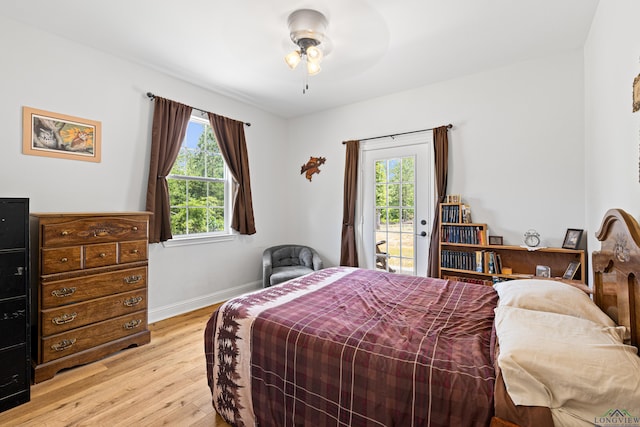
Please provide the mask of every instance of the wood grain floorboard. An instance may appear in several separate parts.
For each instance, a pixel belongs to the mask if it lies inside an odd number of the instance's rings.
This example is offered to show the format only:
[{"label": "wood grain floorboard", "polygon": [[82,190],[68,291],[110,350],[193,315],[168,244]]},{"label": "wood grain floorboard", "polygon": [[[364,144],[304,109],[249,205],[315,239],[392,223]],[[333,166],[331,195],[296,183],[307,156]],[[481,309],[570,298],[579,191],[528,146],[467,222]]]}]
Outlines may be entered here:
[{"label": "wood grain floorboard", "polygon": [[229,427],[213,409],[210,390],[207,385],[204,349],[204,330],[207,321],[217,306],[212,306],[151,324],[151,342],[144,346],[127,349],[93,363],[62,371],[52,379],[31,386],[31,401],[18,407],[0,413],[0,426],[45,426],[49,427],[94,426],[162,426]]}]

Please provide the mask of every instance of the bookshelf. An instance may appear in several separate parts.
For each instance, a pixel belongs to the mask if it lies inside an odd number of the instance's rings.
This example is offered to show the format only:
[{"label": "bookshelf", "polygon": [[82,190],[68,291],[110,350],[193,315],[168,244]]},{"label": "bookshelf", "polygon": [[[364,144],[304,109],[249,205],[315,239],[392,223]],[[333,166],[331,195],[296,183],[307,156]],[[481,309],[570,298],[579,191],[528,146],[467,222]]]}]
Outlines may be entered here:
[{"label": "bookshelf", "polygon": [[[443,203],[440,209],[441,226],[439,248],[439,277],[453,280],[491,285],[497,281],[525,278],[545,278],[536,275],[537,266],[549,267],[548,277],[579,284],[585,284],[585,251],[580,249],[546,248],[528,248],[519,246],[499,245],[488,245],[487,224],[463,222],[470,219],[469,208],[461,203]],[[577,266],[571,280],[562,278],[571,263]]]}]

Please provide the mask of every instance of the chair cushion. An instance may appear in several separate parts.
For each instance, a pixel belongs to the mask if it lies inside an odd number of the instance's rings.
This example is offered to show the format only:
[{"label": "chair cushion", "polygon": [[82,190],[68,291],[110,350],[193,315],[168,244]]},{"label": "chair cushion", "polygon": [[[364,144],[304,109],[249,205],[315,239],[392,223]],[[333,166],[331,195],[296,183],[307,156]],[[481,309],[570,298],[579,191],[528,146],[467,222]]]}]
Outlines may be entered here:
[{"label": "chair cushion", "polygon": [[272,258],[272,266],[275,267],[298,266],[303,266],[312,268],[313,264],[313,255],[310,249],[306,247],[296,246],[287,246],[274,250],[271,256]]},{"label": "chair cushion", "polygon": [[313,269],[308,267],[302,266],[288,266],[284,267],[277,267],[273,268],[272,273],[269,279],[270,285],[274,285],[309,273],[313,272]]}]

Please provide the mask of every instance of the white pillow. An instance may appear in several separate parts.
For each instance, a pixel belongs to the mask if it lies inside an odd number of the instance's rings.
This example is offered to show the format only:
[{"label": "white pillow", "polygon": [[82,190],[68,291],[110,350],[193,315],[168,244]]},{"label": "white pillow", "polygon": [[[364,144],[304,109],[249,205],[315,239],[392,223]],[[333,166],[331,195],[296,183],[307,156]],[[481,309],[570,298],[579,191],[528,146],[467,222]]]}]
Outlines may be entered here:
[{"label": "white pillow", "polygon": [[602,325],[612,327],[616,326],[615,322],[598,307],[585,292],[573,286],[558,281],[534,279],[523,279],[496,283],[494,287],[499,296],[498,306],[510,306],[532,310],[562,314],[589,320]]},{"label": "white pillow", "polygon": [[495,308],[496,331],[500,347],[498,361],[508,393],[516,405],[551,407],[556,425],[576,425],[576,420],[580,420],[579,425],[593,425],[595,418],[601,416],[611,409],[626,410],[636,416],[640,411],[640,358],[636,353],[636,348],[622,344],[621,336],[623,329],[607,327],[576,317],[504,306]]}]

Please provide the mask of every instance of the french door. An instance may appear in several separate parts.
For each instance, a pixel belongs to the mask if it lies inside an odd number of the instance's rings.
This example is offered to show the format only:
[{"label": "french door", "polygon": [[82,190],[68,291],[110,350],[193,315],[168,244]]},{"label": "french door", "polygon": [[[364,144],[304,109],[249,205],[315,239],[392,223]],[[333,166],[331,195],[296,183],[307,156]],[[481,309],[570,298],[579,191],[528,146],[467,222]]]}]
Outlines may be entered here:
[{"label": "french door", "polygon": [[361,143],[361,153],[359,212],[360,223],[359,232],[359,259],[362,267],[412,275],[426,276],[434,203],[432,131],[380,140]]}]

